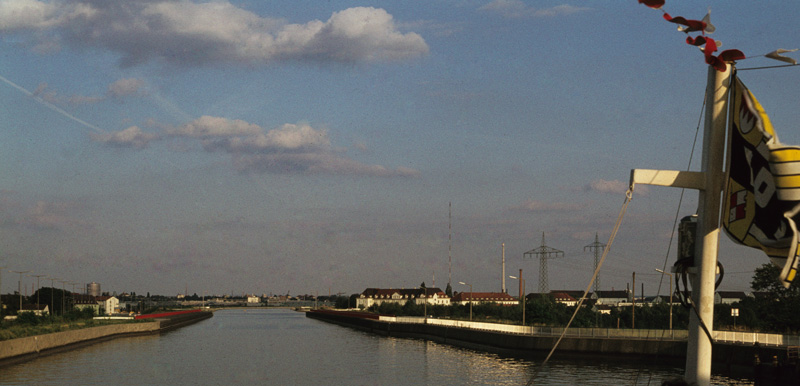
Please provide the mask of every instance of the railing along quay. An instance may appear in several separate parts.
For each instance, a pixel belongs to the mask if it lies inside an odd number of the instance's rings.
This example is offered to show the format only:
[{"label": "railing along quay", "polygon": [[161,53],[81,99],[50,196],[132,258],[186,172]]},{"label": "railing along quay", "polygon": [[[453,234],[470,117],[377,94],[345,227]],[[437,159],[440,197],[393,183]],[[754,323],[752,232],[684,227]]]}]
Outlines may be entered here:
[{"label": "railing along quay", "polygon": [[[570,337],[619,338],[654,340],[686,340],[688,336],[688,330],[633,329],[593,328],[568,328],[566,335]],[[562,327],[551,327],[527,326],[445,319],[428,318],[427,324],[524,335],[553,336],[560,336],[564,330]],[[715,342],[722,342],[735,344],[773,346],[783,347],[800,346],[800,336],[779,334],[754,333],[727,331],[713,331]],[[421,317],[406,317],[380,316],[379,320],[389,322],[419,324],[426,323],[425,318]]]}]

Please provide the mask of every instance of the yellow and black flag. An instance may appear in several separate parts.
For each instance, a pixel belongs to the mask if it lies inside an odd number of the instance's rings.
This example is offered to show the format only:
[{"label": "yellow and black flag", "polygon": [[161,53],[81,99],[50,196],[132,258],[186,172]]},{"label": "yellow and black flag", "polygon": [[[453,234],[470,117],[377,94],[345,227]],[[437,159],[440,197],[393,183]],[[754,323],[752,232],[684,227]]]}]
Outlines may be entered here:
[{"label": "yellow and black flag", "polygon": [[783,145],[779,142],[768,116],[755,97],[737,77],[731,91],[729,126],[730,130],[728,156],[728,178],[722,215],[723,227],[734,240],[742,244],[763,250],[770,258],[772,262],[782,268],[780,279],[786,287],[790,286],[797,275],[799,257],[797,223],[800,219],[800,147]]}]

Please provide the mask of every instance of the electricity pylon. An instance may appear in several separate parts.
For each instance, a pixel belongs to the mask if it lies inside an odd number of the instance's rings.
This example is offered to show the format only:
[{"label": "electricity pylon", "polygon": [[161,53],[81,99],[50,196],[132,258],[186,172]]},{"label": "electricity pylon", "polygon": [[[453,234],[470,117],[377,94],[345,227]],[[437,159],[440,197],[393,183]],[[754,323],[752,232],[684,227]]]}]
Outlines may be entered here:
[{"label": "electricity pylon", "polygon": [[545,241],[545,236],[543,231],[541,246],[537,248],[524,253],[522,258],[531,258],[538,257],[540,261],[539,293],[549,293],[548,279],[547,260],[551,258],[563,257],[564,253],[563,251],[546,246]]},{"label": "electricity pylon", "polygon": [[[601,253],[606,246],[606,244],[600,243],[598,237],[597,232],[595,236],[595,241],[591,244],[584,246],[584,251],[588,250],[594,253],[594,268],[596,272],[599,262],[599,258]],[[595,294],[599,289],[600,281],[599,272],[594,282],[594,286]]]}]

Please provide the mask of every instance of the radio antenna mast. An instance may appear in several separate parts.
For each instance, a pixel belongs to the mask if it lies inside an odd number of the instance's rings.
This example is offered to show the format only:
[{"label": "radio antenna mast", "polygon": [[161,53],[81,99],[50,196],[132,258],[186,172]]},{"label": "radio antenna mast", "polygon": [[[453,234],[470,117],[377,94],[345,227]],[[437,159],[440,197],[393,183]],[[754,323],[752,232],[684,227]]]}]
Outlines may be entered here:
[{"label": "radio antenna mast", "polygon": [[448,218],[449,222],[448,227],[449,232],[448,239],[448,285],[451,285],[451,279],[452,269],[451,271],[452,264],[451,257],[452,233],[452,229],[451,224],[452,226],[451,208],[452,206],[450,201],[449,203]]}]

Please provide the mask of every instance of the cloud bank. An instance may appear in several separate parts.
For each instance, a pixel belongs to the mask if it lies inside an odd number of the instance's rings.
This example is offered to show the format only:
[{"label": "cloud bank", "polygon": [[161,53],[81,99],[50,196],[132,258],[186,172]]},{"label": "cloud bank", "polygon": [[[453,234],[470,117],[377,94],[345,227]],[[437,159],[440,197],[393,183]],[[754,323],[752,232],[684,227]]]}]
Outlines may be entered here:
[{"label": "cloud bank", "polygon": [[91,139],[111,147],[143,149],[154,141],[167,139],[188,140],[198,141],[204,150],[210,152],[223,152],[231,155],[234,167],[238,172],[289,174],[324,174],[390,177],[417,177],[420,171],[403,167],[392,169],[379,165],[364,164],[346,157],[342,151],[333,148],[327,130],[314,128],[307,124],[286,124],[274,129],[266,130],[259,126],[242,120],[208,116],[203,116],[180,126],[164,128],[163,133],[146,133],[136,126],[132,126],[121,131],[91,135]]},{"label": "cloud bank", "polygon": [[554,7],[541,9],[530,7],[520,0],[494,0],[489,3],[479,8],[479,10],[497,14],[505,18],[514,19],[522,19],[548,17],[553,17],[561,15],[566,15],[590,10],[589,8],[581,7],[577,7],[569,5],[559,5]]},{"label": "cloud bank", "polygon": [[0,34],[27,34],[41,51],[51,51],[65,45],[81,48],[101,48],[120,54],[122,67],[138,65],[154,60],[180,65],[227,64],[262,64],[287,61],[342,62],[394,61],[425,55],[429,49],[424,39],[417,33],[399,31],[391,15],[383,9],[368,7],[356,7],[334,12],[327,21],[314,20],[301,24],[293,24],[277,18],[263,17],[225,1],[201,2],[186,0],[97,1],[91,0],[41,1],[37,0],[5,0],[0,3]]},{"label": "cloud bank", "polygon": [[574,211],[583,209],[584,205],[575,203],[555,202],[545,202],[532,200],[528,200],[522,204],[511,209],[535,212],[569,211]]},{"label": "cloud bank", "polygon": [[[594,192],[618,194],[623,194],[629,189],[629,183],[618,180],[605,180],[599,179],[590,182],[583,187],[583,191],[588,192]],[[637,185],[636,190],[637,194],[643,194],[645,195],[649,193],[648,187],[644,185]]]},{"label": "cloud bank", "polygon": [[40,98],[44,101],[57,105],[78,105],[98,103],[110,99],[119,101],[130,97],[141,96],[145,94],[142,90],[144,85],[143,80],[132,78],[120,79],[110,84],[105,94],[92,96],[78,95],[64,96],[49,87],[48,83],[40,83],[36,89],[31,94],[33,97]]}]

